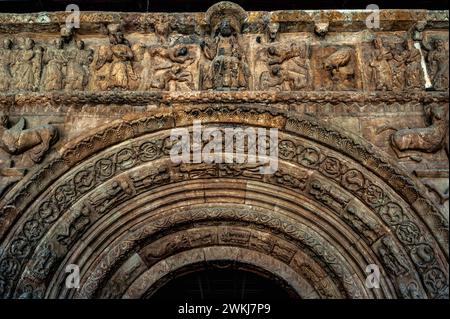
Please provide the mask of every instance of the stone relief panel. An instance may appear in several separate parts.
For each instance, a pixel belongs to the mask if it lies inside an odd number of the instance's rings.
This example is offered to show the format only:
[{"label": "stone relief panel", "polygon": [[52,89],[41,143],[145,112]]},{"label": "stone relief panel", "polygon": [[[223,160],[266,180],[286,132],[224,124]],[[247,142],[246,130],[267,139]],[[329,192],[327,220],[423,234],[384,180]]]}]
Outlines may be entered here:
[{"label": "stone relief panel", "polygon": [[422,42],[422,46],[426,53],[426,62],[428,73],[431,83],[433,89],[440,91],[444,90],[448,90],[449,76],[449,50],[448,37],[443,36],[443,35],[431,32],[426,32],[423,38]]},{"label": "stone relief panel", "polygon": [[58,140],[58,130],[52,125],[43,125],[31,128],[26,128],[27,124],[25,118],[21,117],[16,123],[12,123],[7,115],[0,115],[0,198],[7,189],[24,177],[27,169],[41,162],[51,146]]},{"label": "stone relief panel", "polygon": [[203,89],[226,90],[240,90],[249,89],[250,85],[249,80],[250,74],[245,51],[241,38],[242,25],[246,18],[247,14],[243,9],[230,3],[223,2],[217,4],[210,8],[206,14],[206,20],[209,25],[211,32],[210,36],[205,38],[200,44],[203,53],[206,59],[210,61],[202,65],[200,72],[200,77]]},{"label": "stone relief panel", "polygon": [[120,25],[116,24],[112,24],[107,26],[109,41],[109,45],[99,47],[96,53],[95,66],[96,74],[95,87],[100,90],[109,90],[113,89],[130,90],[137,88],[139,78],[134,69],[134,63],[135,56],[131,48],[130,42],[126,39]]},{"label": "stone relief panel", "polygon": [[425,85],[424,74],[422,64],[422,53],[415,45],[414,41],[407,36],[402,38],[395,35],[386,36],[376,35],[370,45],[365,45],[365,58],[368,62],[369,89],[377,91],[398,91],[425,90]]},{"label": "stone relief panel", "polygon": [[361,89],[361,78],[359,68],[356,59],[356,52],[353,46],[342,45],[344,46],[330,46],[313,48],[314,82],[315,87],[319,90],[332,91],[352,91]]},{"label": "stone relief panel", "polygon": [[[279,91],[292,91],[305,90],[310,88],[311,82],[309,55],[309,47],[306,42],[298,43],[293,42],[289,43],[271,43],[265,46],[257,52],[256,63],[261,65],[262,72],[258,75],[258,89],[262,91],[272,90]],[[257,66],[255,69],[259,69]]]},{"label": "stone relief panel", "polygon": [[339,91],[367,91],[394,92],[434,90],[448,91],[448,34],[426,29],[427,24],[415,22],[413,30],[385,31],[364,30],[360,34],[344,30],[334,31],[330,26],[330,22],[316,23],[301,21],[305,24],[312,23],[311,28],[303,28],[300,22],[298,31],[286,22],[278,21],[275,15],[266,15],[257,20],[238,5],[223,1],[210,8],[196,26],[185,26],[187,19],[175,16],[155,17],[148,21],[143,19],[139,30],[127,20],[111,23],[98,22],[94,29],[80,31],[60,26],[59,33],[30,34],[26,33],[0,34],[0,92],[35,91],[106,91],[113,90],[136,91],[202,91],[206,90],[225,91],[300,91],[304,90]]},{"label": "stone relief panel", "polygon": [[[90,29],[72,30],[58,25],[39,34],[20,30],[16,33],[0,33],[0,206],[7,201],[15,205],[1,206],[0,224],[11,222],[3,218],[25,199],[36,175],[30,174],[18,196],[7,192],[31,170],[48,164],[58,138],[62,135],[61,145],[80,135],[92,135],[89,141],[83,140],[86,149],[76,150],[61,161],[71,163],[88,149],[102,150],[110,141],[122,141],[133,134],[145,132],[150,125],[157,127],[189,125],[192,119],[241,125],[250,117],[252,126],[288,127],[295,133],[303,129],[291,123],[290,112],[299,118],[311,115],[350,131],[382,149],[423,182],[424,192],[447,215],[433,231],[448,235],[448,34],[442,30],[430,30],[430,22],[414,22],[413,32],[387,29],[382,32],[355,32],[338,29],[333,22],[321,23],[299,22],[290,16],[284,19],[275,13],[270,15],[246,12],[236,4],[224,3],[213,7],[206,13],[144,18],[136,15],[142,27],[124,14],[121,20],[94,22]],[[285,135],[279,141],[279,158],[297,168],[282,169],[270,176],[261,176],[258,164],[201,164],[158,165],[116,176],[139,165],[168,156],[170,141],[166,139],[148,140],[118,148],[112,153],[78,169],[75,174],[52,190],[48,200],[38,203],[0,264],[0,272],[14,278],[17,263],[26,260],[46,228],[63,215],[49,245],[40,245],[31,263],[32,277],[44,279],[93,223],[118,205],[151,188],[166,184],[211,178],[229,178],[281,186],[304,195],[335,214],[349,230],[361,235],[363,243],[372,247],[376,256],[385,264],[388,274],[404,298],[423,298],[422,283],[432,297],[448,296],[448,283],[428,236],[410,215],[408,208],[402,206],[364,171],[351,166],[336,154]],[[292,263],[296,260],[293,250],[237,232],[217,234],[217,242],[268,247],[279,259]],[[146,122],[147,113],[168,108],[174,110],[169,121]],[[18,297],[43,296],[44,291],[25,281]],[[119,119],[125,120],[123,125],[110,130],[111,134],[98,133],[98,127]],[[396,176],[391,179],[402,189],[404,176]],[[300,268],[314,281],[320,280],[304,266]],[[330,130],[323,134],[332,140],[339,131]],[[415,278],[407,270],[419,268],[420,278]],[[378,216],[391,229],[387,231],[373,216]],[[184,246],[184,237],[168,244]],[[354,140],[337,139],[336,145]],[[192,240],[203,241],[209,238],[194,236]],[[408,248],[399,254],[399,243]],[[142,126],[131,125],[142,119]],[[311,124],[302,132],[310,132]]]}]

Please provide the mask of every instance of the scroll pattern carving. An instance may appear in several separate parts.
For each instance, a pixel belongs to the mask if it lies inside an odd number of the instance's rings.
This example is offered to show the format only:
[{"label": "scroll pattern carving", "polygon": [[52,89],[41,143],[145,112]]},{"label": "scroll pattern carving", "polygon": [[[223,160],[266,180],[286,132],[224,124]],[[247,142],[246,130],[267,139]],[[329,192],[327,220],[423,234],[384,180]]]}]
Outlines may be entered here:
[{"label": "scroll pattern carving", "polygon": [[[165,139],[147,141],[117,150],[112,154],[98,160],[75,173],[70,181],[54,190],[50,198],[42,203],[31,219],[29,226],[23,228],[22,235],[16,236],[2,262],[4,273],[10,273],[14,277],[18,270],[14,265],[26,259],[32,250],[33,243],[43,235],[45,230],[52,224],[81,196],[125,169],[167,156]],[[301,166],[308,170],[315,170],[334,181],[359,199],[382,218],[394,231],[399,241],[411,250],[418,245],[427,245],[427,240],[420,227],[415,224],[401,206],[380,187],[371,181],[367,175],[356,169],[348,167],[346,163],[332,156],[325,154],[320,148],[299,144],[293,140],[281,140],[280,154],[291,162]],[[154,186],[171,181],[209,177],[231,177],[261,178],[252,174],[252,168],[245,165],[215,165],[208,167],[201,167],[201,175],[193,174],[193,167],[162,168],[155,171],[150,171],[148,176],[130,176],[134,186],[125,180],[113,180],[98,193],[94,194],[81,206],[82,210],[94,204],[96,215],[105,212],[111,203],[110,198],[120,198],[121,194],[128,196],[134,194],[135,190],[150,185]],[[310,185],[311,193],[316,199],[344,214],[355,213],[354,209],[348,207],[348,200],[311,180]],[[71,220],[59,237],[60,243],[67,244],[77,238],[89,221],[89,217],[84,213],[75,211]],[[268,177],[268,182],[276,183],[304,190],[308,176],[286,174],[281,171],[279,176]],[[431,270],[436,274],[436,259],[431,252],[431,258],[423,259],[413,258],[417,266],[424,279]],[[370,224],[361,223],[357,218],[353,220],[347,215],[347,220],[352,220],[353,226],[369,228],[374,241],[379,236]],[[441,290],[430,290],[430,295],[434,297],[446,295],[446,286]],[[219,173],[224,169],[228,170],[226,174]],[[233,174],[228,174],[231,168]],[[430,284],[426,287],[436,287]],[[9,294],[6,289],[3,294]]]}]

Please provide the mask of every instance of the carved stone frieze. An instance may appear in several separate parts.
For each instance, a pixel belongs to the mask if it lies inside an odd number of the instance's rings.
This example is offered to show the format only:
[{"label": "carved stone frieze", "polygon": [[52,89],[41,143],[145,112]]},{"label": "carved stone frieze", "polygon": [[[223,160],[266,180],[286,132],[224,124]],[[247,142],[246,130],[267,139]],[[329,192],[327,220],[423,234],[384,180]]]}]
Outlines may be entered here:
[{"label": "carved stone frieze", "polygon": [[[143,29],[124,18],[105,19],[94,14],[90,19],[91,27],[86,30],[71,29],[59,26],[55,33],[49,32],[47,37],[32,37],[25,32],[13,35],[0,33],[2,44],[0,51],[0,92],[41,91],[101,91],[116,90],[139,91],[196,91],[209,90],[224,91],[243,90],[247,91],[268,90],[294,91],[305,90],[350,91],[423,91],[429,87],[439,91],[448,91],[448,34],[428,35],[428,28],[442,24],[442,18],[438,15],[428,17],[426,25],[420,25],[424,20],[409,18],[410,26],[400,29],[385,27],[386,32],[378,32],[367,29],[365,34],[353,35],[341,27],[337,18],[335,27],[331,18],[311,20],[299,14],[290,21],[281,22],[276,15],[250,15],[238,5],[228,2],[219,2],[203,14],[193,14],[184,20],[175,16],[133,17],[134,20],[141,18]],[[297,18],[300,30],[285,25],[294,24]],[[347,13],[353,16],[353,21],[360,19],[359,13]],[[409,31],[414,28],[420,31],[421,37]],[[193,21],[202,21],[198,26],[188,25]],[[387,21],[396,21],[397,17],[393,14]],[[61,17],[54,13],[55,21]],[[330,43],[332,38],[340,39]],[[138,35],[134,31],[144,32]]]},{"label": "carved stone frieze", "polygon": [[[66,13],[0,14],[0,298],[147,298],[173,278],[190,271],[233,265],[239,269],[256,271],[300,298],[448,298],[448,140],[448,12],[417,10],[381,10],[381,29],[365,28],[368,11],[310,11],[247,12],[238,5],[225,0],[200,13],[82,13],[79,28],[65,27]],[[190,142],[195,140],[193,124],[200,121],[203,128],[225,136],[226,130],[277,129],[277,171],[261,175],[268,163],[252,162],[248,156],[253,145],[249,140],[239,146],[224,138],[216,146],[220,151],[213,161],[174,162],[170,156],[176,142],[172,129],[183,130]],[[80,289],[72,290],[64,285],[67,264],[80,264]],[[375,264],[381,271],[380,290],[366,287],[367,266]],[[195,147],[205,154],[211,150],[210,140],[202,139],[187,148],[190,158]],[[233,153],[232,161],[221,161]]]}]

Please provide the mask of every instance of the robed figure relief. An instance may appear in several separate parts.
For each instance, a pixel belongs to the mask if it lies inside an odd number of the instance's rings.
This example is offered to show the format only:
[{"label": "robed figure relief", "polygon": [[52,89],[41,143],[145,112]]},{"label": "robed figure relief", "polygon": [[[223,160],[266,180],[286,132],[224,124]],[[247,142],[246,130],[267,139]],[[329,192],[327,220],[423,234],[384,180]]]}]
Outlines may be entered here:
[{"label": "robed figure relief", "polygon": [[389,62],[394,57],[391,51],[383,45],[382,39],[378,37],[373,40],[374,47],[373,58],[369,65],[372,69],[372,81],[374,84],[376,90],[385,91],[391,91],[393,87],[392,78],[392,71]]},{"label": "robed figure relief", "polygon": [[129,43],[117,25],[110,25],[108,28],[110,45],[102,46],[98,49],[95,67],[97,71],[97,85],[100,90],[120,89],[127,90],[133,89],[133,82],[137,81],[138,77],[134,71],[133,66],[134,55]]},{"label": "robed figure relief", "polygon": [[3,46],[0,50],[0,92],[5,92],[9,90],[12,80],[11,69],[10,69],[12,61],[13,55],[12,47],[13,43],[12,43],[11,39],[3,39]]},{"label": "robed figure relief", "polygon": [[449,63],[448,52],[445,46],[444,40],[439,39],[433,40],[433,45],[428,54],[427,59],[432,83],[434,90],[444,90],[448,89],[449,77]]},{"label": "robed figure relief", "polygon": [[65,86],[65,90],[83,90],[87,85],[89,81],[89,66],[93,59],[93,49],[85,49],[85,45],[83,41],[80,40],[75,43],[75,47],[68,51],[69,60],[67,66],[67,72]]},{"label": "robed figure relief", "polygon": [[211,62],[203,66],[201,78],[203,89],[224,90],[237,90],[249,88],[249,79],[250,75],[245,53],[240,43],[240,36],[242,25],[245,19],[246,14],[244,10],[236,5],[232,5],[220,3],[210,8],[207,13],[207,20],[210,25],[212,33],[210,38],[201,43],[201,47],[205,57]]},{"label": "robed figure relief", "polygon": [[40,75],[41,71],[43,50],[40,46],[36,48],[33,40],[27,37],[24,41],[23,47],[15,52],[14,62],[11,67],[13,79],[13,86],[15,90],[30,91],[36,91],[39,87]]},{"label": "robed figure relief", "polygon": [[43,59],[44,67],[43,73],[41,81],[41,86],[43,90],[48,91],[55,90],[59,90],[63,89],[64,77],[65,69],[68,61],[66,52],[63,48],[63,40],[60,38],[54,40],[52,48],[51,46],[45,51]]}]

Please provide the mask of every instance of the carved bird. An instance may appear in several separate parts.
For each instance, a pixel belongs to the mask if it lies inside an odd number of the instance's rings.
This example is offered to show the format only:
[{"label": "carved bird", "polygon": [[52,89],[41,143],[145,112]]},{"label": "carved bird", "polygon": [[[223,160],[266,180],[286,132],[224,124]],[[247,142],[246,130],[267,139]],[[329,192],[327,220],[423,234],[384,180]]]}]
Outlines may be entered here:
[{"label": "carved bird", "polygon": [[331,55],[327,57],[323,63],[324,70],[325,69],[329,71],[330,71],[334,69],[338,69],[341,67],[346,66],[349,62],[351,58],[352,53],[352,49],[348,47],[344,47],[331,54]]}]

